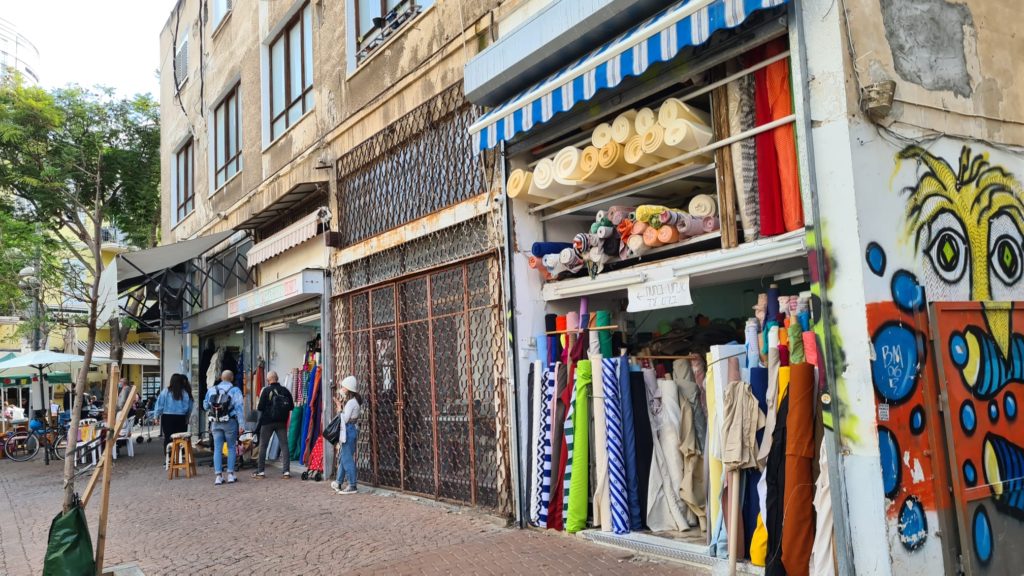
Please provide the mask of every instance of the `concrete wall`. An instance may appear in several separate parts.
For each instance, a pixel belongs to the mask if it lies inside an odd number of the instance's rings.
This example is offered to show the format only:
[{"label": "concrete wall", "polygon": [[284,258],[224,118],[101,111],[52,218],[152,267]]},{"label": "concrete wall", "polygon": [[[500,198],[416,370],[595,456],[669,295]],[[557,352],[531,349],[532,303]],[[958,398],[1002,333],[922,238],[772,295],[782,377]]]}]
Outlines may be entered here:
[{"label": "concrete wall", "polygon": [[[811,129],[822,245],[829,310],[835,321],[829,358],[836,375],[833,407],[844,452],[845,507],[856,574],[935,574],[956,572],[958,547],[956,517],[961,510],[962,555],[982,574],[1016,571],[1022,555],[1004,543],[1020,539],[1019,522],[988,487],[973,493],[970,504],[957,504],[949,479],[983,487],[981,456],[983,434],[969,438],[957,404],[940,413],[941,399],[968,376],[941,368],[955,350],[944,341],[933,344],[928,302],[986,302],[974,321],[982,342],[992,342],[990,362],[1015,368],[1021,361],[1006,343],[1020,335],[1008,311],[994,311],[991,301],[1024,301],[1019,272],[1024,209],[1022,134],[1020,81],[1010,68],[1022,41],[1007,30],[1010,15],[1003,3],[932,0],[910,3],[848,0],[845,13],[814,2],[800,2],[806,35]],[[860,110],[860,88],[883,79],[897,82],[893,112],[875,122]],[[979,426],[990,405],[982,390],[972,388]],[[1007,401],[1002,390],[992,398],[998,405],[990,420],[995,426]],[[1017,451],[1023,438],[1015,431],[1008,441]],[[956,444],[957,456],[947,456],[948,445]],[[970,351],[964,361],[978,361]]]}]

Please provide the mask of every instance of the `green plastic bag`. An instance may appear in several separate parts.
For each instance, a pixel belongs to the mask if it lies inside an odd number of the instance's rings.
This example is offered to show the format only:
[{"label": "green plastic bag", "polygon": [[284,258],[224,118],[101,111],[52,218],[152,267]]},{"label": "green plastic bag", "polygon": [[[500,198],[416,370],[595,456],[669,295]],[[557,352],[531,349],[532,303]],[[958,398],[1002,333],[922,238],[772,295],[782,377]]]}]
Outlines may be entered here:
[{"label": "green plastic bag", "polygon": [[44,562],[43,576],[93,576],[95,572],[95,564],[90,534],[83,509],[77,503],[67,514],[59,513],[52,521],[49,533],[47,549]]}]

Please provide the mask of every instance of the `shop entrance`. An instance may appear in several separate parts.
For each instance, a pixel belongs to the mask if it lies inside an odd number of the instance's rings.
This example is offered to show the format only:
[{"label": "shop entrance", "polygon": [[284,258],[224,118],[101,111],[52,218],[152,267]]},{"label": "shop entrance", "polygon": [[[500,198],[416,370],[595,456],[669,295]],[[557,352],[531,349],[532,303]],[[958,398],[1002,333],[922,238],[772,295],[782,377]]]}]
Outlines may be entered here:
[{"label": "shop entrance", "polygon": [[504,418],[507,408],[503,385],[505,348],[503,343],[498,263],[491,256],[341,296],[333,301],[338,328],[338,378],[350,373],[359,379],[371,409],[362,411],[357,459],[360,476],[375,484],[483,507],[505,510],[509,488],[507,427]]}]

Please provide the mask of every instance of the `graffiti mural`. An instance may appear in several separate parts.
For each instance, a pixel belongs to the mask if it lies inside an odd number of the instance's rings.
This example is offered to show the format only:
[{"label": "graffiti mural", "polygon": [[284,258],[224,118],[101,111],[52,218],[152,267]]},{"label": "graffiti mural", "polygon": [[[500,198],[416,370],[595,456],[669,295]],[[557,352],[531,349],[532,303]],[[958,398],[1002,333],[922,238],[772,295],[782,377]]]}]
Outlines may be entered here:
[{"label": "graffiti mural", "polygon": [[[904,183],[891,186],[902,205],[902,239],[870,241],[865,248],[866,286],[878,301],[868,303],[867,316],[872,348],[871,373],[876,396],[879,452],[895,564],[901,554],[920,562],[933,562],[945,552],[947,568],[952,557],[935,536],[941,531],[940,522],[958,522],[965,556],[971,551],[973,573],[1008,573],[1009,567],[1024,565],[1024,552],[999,544],[1008,535],[1018,540],[1024,533],[1024,432],[1014,430],[1020,386],[1024,381],[1024,336],[1014,330],[1024,324],[1024,317],[1014,321],[1014,310],[1006,302],[1024,300],[1024,189],[1010,170],[991,160],[989,154],[961,145],[954,161],[914,145],[896,154],[894,176]],[[933,349],[927,303],[935,301],[938,341]],[[942,391],[947,396],[946,430],[942,427],[937,399]],[[952,307],[949,318],[942,316],[943,307]]]}]

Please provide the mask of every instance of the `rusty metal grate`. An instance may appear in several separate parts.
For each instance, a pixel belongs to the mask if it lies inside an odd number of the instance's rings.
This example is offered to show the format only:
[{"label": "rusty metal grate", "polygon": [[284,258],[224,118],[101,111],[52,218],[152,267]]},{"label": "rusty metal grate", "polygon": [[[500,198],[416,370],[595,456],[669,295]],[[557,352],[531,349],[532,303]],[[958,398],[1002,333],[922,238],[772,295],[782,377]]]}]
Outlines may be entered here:
[{"label": "rusty metal grate", "polygon": [[507,406],[499,265],[495,257],[484,257],[332,299],[336,327],[336,370],[339,375],[352,373],[365,385],[368,403],[362,415],[357,461],[362,481],[510,513],[509,447],[504,412]]},{"label": "rusty metal grate", "polygon": [[495,154],[474,154],[468,128],[483,111],[464,100],[460,82],[413,110],[343,156],[337,161],[339,230],[345,245],[352,244],[470,198],[487,190],[484,173],[493,174]]}]

